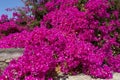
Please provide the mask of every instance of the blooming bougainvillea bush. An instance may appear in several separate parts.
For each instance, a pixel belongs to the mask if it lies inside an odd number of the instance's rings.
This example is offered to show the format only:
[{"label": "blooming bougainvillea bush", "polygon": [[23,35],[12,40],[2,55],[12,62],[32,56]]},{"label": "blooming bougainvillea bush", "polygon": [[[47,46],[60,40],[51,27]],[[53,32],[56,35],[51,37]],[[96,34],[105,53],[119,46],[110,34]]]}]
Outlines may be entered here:
[{"label": "blooming bougainvillea bush", "polygon": [[[113,71],[114,72],[120,72],[120,14],[120,8],[115,4],[118,3],[116,0],[46,0],[40,1],[38,0],[38,4],[37,4],[37,0],[36,1],[36,2],[33,1],[34,7],[37,5],[36,11],[34,8],[30,8],[32,13],[31,18],[29,15],[28,18],[34,22],[38,22],[39,20],[39,25],[37,24],[31,26],[33,26],[32,31],[28,20],[24,26],[18,24],[22,19],[19,17],[13,20],[13,24],[17,23],[16,24],[17,26],[8,23],[12,23],[12,20],[6,23],[6,22],[0,24],[6,26],[4,30],[0,29],[1,31],[5,31],[6,27],[10,28],[15,26],[17,30],[17,32],[12,32],[5,36],[0,39],[0,48],[24,48],[25,50],[22,56],[20,57],[16,60],[12,60],[2,73],[0,77],[1,80],[55,80],[56,77],[61,73],[64,75],[73,75],[77,74],[82,73],[89,75],[95,78],[112,78]],[[42,15],[37,15],[40,10],[40,14],[41,14],[41,10],[46,12],[41,16]],[[40,17],[38,20],[36,16]],[[42,7],[38,5],[40,5],[41,3]],[[30,1],[28,0],[27,4]],[[37,9],[37,14],[36,12]]]}]

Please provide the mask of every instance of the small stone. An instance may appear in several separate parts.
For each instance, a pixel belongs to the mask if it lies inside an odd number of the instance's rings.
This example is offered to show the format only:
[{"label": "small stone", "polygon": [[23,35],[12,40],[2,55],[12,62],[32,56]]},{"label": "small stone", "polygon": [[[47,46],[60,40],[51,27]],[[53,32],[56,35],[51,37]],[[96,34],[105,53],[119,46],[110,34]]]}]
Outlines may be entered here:
[{"label": "small stone", "polygon": [[1,55],[0,58],[0,62],[1,62],[5,61],[5,57],[4,59]]},{"label": "small stone", "polygon": [[13,59],[6,59],[5,62],[8,63]]},{"label": "small stone", "polygon": [[0,65],[2,65],[6,62],[0,62]]},{"label": "small stone", "polygon": [[2,69],[6,67],[8,65],[4,62],[0,62],[0,69]]}]

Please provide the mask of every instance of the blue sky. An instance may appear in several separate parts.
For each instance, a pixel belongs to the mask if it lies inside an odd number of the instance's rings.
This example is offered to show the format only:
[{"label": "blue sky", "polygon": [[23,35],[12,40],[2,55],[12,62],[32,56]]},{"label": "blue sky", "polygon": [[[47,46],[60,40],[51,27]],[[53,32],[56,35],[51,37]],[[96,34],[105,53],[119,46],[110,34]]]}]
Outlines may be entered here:
[{"label": "blue sky", "polygon": [[0,16],[3,14],[7,14],[10,18],[12,16],[12,12],[8,12],[4,9],[9,8],[13,8],[20,7],[24,6],[24,5],[21,0],[0,0]]}]

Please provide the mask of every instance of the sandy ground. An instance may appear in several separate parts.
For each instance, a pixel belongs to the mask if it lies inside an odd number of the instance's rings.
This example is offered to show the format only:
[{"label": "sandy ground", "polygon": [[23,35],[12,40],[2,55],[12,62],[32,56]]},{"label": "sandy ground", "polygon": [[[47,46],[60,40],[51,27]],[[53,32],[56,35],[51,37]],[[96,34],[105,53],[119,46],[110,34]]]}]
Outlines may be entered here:
[{"label": "sandy ground", "polygon": [[[65,80],[120,80],[120,73],[114,73],[113,75],[113,79],[101,79],[97,78],[99,79],[94,79],[87,75],[82,74],[74,76],[70,76]],[[62,79],[61,78],[61,80],[62,80]]]}]

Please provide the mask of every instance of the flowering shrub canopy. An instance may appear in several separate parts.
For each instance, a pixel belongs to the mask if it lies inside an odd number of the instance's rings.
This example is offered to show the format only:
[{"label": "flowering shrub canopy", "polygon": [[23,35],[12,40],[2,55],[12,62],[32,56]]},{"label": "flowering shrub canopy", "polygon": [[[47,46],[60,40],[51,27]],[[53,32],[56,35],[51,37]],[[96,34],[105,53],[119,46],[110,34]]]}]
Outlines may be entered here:
[{"label": "flowering shrub canopy", "polygon": [[[14,79],[19,80],[54,80],[56,76],[58,76],[60,71],[63,75],[70,74],[75,74],[84,73],[92,76],[98,78],[112,78],[112,72],[120,72],[120,15],[119,17],[120,11],[119,7],[116,7],[116,1],[110,0],[45,0],[41,1],[37,0],[31,1],[25,1],[28,8],[28,13],[31,12],[31,15],[22,15],[18,13],[14,13],[13,19],[8,19],[6,15],[1,16],[0,21],[0,33],[1,37],[0,42],[0,48],[25,48],[24,54],[16,60],[12,60],[10,63],[2,73],[0,79],[7,80],[5,79],[12,80]],[[32,8],[28,7],[32,4]],[[24,8],[23,11],[24,13]],[[32,24],[32,29],[31,27]]]}]

